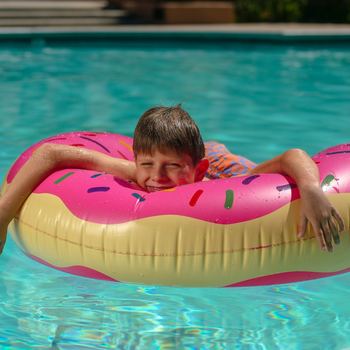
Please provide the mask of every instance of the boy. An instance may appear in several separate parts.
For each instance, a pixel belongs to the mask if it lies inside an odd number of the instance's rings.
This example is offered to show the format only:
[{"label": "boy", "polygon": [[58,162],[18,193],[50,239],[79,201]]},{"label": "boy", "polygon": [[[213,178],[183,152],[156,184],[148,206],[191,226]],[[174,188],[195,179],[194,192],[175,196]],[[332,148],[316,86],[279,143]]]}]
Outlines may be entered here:
[{"label": "boy", "polygon": [[[320,188],[318,169],[310,157],[304,152],[298,149],[292,149],[272,159],[262,163],[254,167],[253,163],[243,158],[236,160],[237,156],[218,152],[214,149],[209,150],[208,155],[211,165],[205,155],[205,148],[198,127],[188,114],[179,106],[174,107],[154,107],[145,112],[141,117],[135,129],[133,147],[135,158],[135,162],[122,159],[117,159],[95,151],[63,145],[53,144],[44,144],[34,151],[32,156],[20,170],[0,200],[0,254],[6,241],[7,227],[25,200],[38,184],[53,171],[62,168],[84,168],[109,173],[120,178],[134,182],[143,189],[149,192],[164,190],[172,187],[223,176],[264,173],[283,173],[293,178],[298,186],[302,202],[302,206],[299,230],[299,238],[305,234],[307,222],[311,223],[322,249],[332,252],[332,244],[339,244],[339,232],[345,229],[342,218],[332,206]],[[210,144],[208,148],[213,147],[219,144]]]}]

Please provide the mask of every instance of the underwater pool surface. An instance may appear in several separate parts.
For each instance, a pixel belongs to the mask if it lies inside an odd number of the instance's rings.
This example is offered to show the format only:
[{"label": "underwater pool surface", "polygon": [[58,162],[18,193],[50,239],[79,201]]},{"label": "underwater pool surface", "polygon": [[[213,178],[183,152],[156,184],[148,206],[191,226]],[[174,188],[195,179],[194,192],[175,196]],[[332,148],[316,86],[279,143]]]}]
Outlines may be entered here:
[{"label": "underwater pool surface", "polygon": [[[32,45],[0,45],[0,172],[2,179],[11,164],[22,151],[34,142],[57,133],[76,130],[109,131],[131,135],[139,116],[151,106],[182,103],[197,122],[205,139],[222,141],[233,151],[259,162],[279,154],[289,148],[300,147],[313,154],[329,146],[350,141],[350,45],[281,45],[214,43],[115,42],[104,45],[52,45],[34,41]],[[49,268],[27,258],[9,238],[0,262],[0,349],[216,349],[350,350],[350,274],[301,283],[260,287],[221,289],[207,288],[197,289],[121,284],[88,279],[70,275]]]}]

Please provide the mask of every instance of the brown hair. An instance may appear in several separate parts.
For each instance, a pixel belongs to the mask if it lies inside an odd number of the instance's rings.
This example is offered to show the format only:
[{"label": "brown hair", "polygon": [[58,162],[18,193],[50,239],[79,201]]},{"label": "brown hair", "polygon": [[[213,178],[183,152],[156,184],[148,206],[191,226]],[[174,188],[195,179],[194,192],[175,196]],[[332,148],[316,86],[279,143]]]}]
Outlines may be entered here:
[{"label": "brown hair", "polygon": [[172,107],[166,107],[162,106],[154,107],[146,111],[140,118],[134,132],[133,150],[136,158],[138,153],[152,154],[157,149],[162,151],[167,150],[171,150],[181,154],[188,154],[192,159],[194,166],[204,157],[205,153],[203,141],[198,127],[188,113],[179,105]]}]

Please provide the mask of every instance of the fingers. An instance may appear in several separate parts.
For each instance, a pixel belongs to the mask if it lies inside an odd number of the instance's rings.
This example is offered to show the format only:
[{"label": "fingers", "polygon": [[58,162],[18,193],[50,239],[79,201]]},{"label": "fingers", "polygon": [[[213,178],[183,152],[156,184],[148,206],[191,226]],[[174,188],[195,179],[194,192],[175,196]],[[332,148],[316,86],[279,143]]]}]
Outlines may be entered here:
[{"label": "fingers", "polygon": [[317,226],[318,227],[313,226],[317,240],[319,241],[319,244],[322,250],[327,250],[327,245],[325,241],[325,235],[322,228]]},{"label": "fingers", "polygon": [[335,219],[331,218],[328,221],[329,226],[331,231],[331,235],[335,244],[339,244],[340,242],[339,230],[340,231],[342,231],[335,221]]},{"label": "fingers", "polygon": [[327,238],[327,242],[329,241],[333,240],[335,244],[339,244],[340,243],[340,239],[339,232],[344,231],[345,227],[344,221],[335,208],[332,208],[332,214],[329,218],[325,219],[323,224],[322,226],[324,230],[325,234]]},{"label": "fingers", "polygon": [[303,238],[305,235],[307,224],[307,218],[303,215],[302,214],[298,225],[298,232],[297,234],[298,238]]},{"label": "fingers", "polygon": [[[340,239],[339,232],[344,231],[344,223],[339,215],[339,219],[330,217],[323,220],[320,226],[317,222],[313,222],[312,225],[316,237],[319,242],[321,249],[329,252],[333,252],[333,244],[340,244]],[[304,237],[306,230],[307,224],[307,220],[305,216],[299,224],[298,237],[300,238]]]},{"label": "fingers", "polygon": [[345,229],[345,225],[343,219],[339,214],[335,208],[333,208],[332,213],[335,220],[337,221],[339,228],[340,231],[344,231]]},{"label": "fingers", "polygon": [[332,242],[333,240],[334,244],[340,244],[340,239],[339,232],[343,231],[345,227],[343,220],[339,214],[337,213],[335,209],[334,210],[334,215],[327,218],[323,219],[321,226],[321,230],[324,242],[325,242],[326,250],[330,252],[333,251],[333,247]]},{"label": "fingers", "polygon": [[[315,222],[313,222],[312,225],[316,237],[322,250],[332,251],[332,245],[330,241],[325,239],[327,236],[321,226],[320,226]],[[298,238],[303,238],[305,235],[308,221],[306,217],[302,215],[298,226]]]},{"label": "fingers", "polygon": [[[322,228],[316,223],[318,222],[313,222],[312,225],[316,237],[322,250],[329,250],[329,245],[331,248],[331,242],[326,242],[325,236],[326,238],[326,236]],[[298,238],[303,238],[305,235],[308,219],[304,216],[302,216],[299,223],[298,228]]]},{"label": "fingers", "polygon": [[332,232],[334,231],[330,224],[330,220],[326,219],[324,219],[322,223],[322,225],[321,232],[323,233],[323,237],[327,251],[331,252],[333,251],[332,240]]}]

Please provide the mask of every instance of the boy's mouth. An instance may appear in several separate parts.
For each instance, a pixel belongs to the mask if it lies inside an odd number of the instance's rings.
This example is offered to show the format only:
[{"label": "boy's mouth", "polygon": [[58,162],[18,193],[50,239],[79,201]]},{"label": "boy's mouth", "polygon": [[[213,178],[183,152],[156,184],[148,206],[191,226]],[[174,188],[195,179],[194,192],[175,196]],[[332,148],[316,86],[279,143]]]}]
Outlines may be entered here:
[{"label": "boy's mouth", "polygon": [[160,191],[172,188],[174,186],[146,186],[147,191],[149,192],[153,192]]}]

